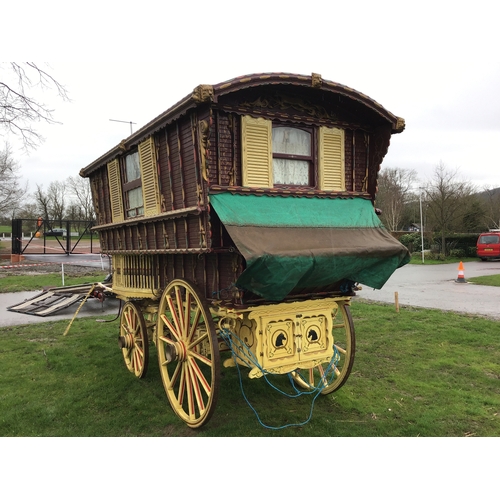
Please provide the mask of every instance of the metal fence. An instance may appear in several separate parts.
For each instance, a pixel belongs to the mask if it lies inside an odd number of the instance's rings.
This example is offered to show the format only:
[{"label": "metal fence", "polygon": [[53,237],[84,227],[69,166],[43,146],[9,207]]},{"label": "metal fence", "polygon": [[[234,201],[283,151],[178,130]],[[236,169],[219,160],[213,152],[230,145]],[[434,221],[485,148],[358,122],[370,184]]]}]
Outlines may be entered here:
[{"label": "metal fence", "polygon": [[91,230],[96,221],[72,220],[65,220],[61,221],[38,218],[39,219],[12,219],[12,254],[18,255],[27,254],[68,254],[101,253],[98,235]]}]

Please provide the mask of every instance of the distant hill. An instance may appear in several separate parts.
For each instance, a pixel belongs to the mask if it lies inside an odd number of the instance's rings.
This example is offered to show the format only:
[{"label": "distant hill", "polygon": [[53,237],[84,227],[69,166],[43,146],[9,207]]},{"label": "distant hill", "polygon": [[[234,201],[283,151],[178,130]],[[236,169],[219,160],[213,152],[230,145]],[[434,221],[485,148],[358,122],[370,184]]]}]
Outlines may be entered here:
[{"label": "distant hill", "polygon": [[497,199],[497,197],[500,197],[500,186],[496,188],[490,189],[479,192],[477,194],[480,198],[487,199]]}]

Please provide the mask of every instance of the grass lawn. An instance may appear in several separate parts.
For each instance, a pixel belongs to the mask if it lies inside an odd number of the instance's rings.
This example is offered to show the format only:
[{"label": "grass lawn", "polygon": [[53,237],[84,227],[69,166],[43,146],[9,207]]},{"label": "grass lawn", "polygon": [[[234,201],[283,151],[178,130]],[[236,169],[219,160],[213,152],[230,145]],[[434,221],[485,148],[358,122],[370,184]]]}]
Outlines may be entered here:
[{"label": "grass lawn", "polygon": [[[46,286],[62,286],[62,275],[54,272],[49,274],[29,275],[0,276],[0,293],[8,293],[24,291],[41,291]],[[89,274],[85,276],[73,276],[65,273],[64,280],[64,285],[66,286],[103,281],[107,273],[97,269],[94,274]]]},{"label": "grass lawn", "polygon": [[479,260],[477,257],[463,257],[459,258],[453,257],[448,257],[444,260],[431,259],[424,255],[424,263],[422,260],[421,253],[415,252],[411,255],[411,259],[409,264],[422,265],[436,265],[453,263],[466,262],[475,262]]},{"label": "grass lawn", "polygon": [[488,276],[481,276],[468,279],[466,280],[469,282],[476,284],[490,286],[500,286],[500,275],[490,275]]},{"label": "grass lawn", "polygon": [[[126,368],[117,343],[118,322],[96,323],[93,319],[77,318],[66,338],[62,335],[67,325],[65,321],[1,328],[2,382],[0,386],[0,436],[335,436],[352,437],[377,436],[500,436],[500,322],[477,317],[423,309],[403,308],[397,314],[391,305],[368,304],[356,298],[352,307],[357,343],[356,359],[350,379],[338,392],[314,399],[310,396],[291,399],[271,388],[264,379],[247,379],[245,370],[240,381],[236,368],[222,368],[221,387],[218,405],[212,419],[200,430],[191,430],[176,417],[170,407],[160,378],[155,349],[151,346],[151,360],[146,378],[137,380]],[[286,375],[270,378],[280,390],[290,392]],[[292,424],[301,425],[272,430],[260,424],[278,428]],[[245,399],[251,403],[258,415],[251,410]]]}]

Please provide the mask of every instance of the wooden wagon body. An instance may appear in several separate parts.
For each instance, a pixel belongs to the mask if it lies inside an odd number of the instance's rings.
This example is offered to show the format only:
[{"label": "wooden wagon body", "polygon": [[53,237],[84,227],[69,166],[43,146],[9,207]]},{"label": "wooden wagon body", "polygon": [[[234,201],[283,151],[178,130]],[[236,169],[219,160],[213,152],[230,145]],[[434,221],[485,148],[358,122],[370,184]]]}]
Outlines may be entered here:
[{"label": "wooden wagon body", "polygon": [[[102,251],[113,256],[113,294],[127,302],[121,322],[121,344],[128,367],[142,377],[145,363],[135,360],[135,343],[163,342],[159,353],[167,394],[175,411],[193,428],[207,422],[216,400],[218,352],[234,340],[241,341],[237,362],[248,365],[252,377],[267,373],[292,373],[299,381],[298,370],[310,370],[310,378],[302,383],[306,387],[316,384],[312,371],[328,363],[338,381],[321,390],[326,393],[339,387],[348,376],[354,353],[354,334],[348,308],[357,281],[379,289],[396,268],[408,262],[408,251],[383,228],[374,211],[378,169],[387,151],[392,134],[403,132],[404,122],[364,94],[316,75],[258,74],[237,78],[217,85],[200,85],[190,94],[82,170],[79,175],[90,178]],[[344,369],[332,332],[342,328],[349,343]],[[202,375],[199,363],[209,366],[209,375]],[[140,326],[141,335],[122,333]]]}]

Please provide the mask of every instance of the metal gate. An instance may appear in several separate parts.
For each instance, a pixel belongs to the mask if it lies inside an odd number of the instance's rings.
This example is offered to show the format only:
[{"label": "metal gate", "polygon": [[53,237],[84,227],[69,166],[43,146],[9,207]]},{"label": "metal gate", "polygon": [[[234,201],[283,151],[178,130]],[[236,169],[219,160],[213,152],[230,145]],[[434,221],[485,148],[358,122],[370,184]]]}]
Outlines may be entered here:
[{"label": "metal gate", "polygon": [[92,230],[95,221],[72,220],[57,221],[40,218],[36,219],[12,219],[12,254],[16,255],[29,254],[76,254],[101,253],[99,238]]}]

